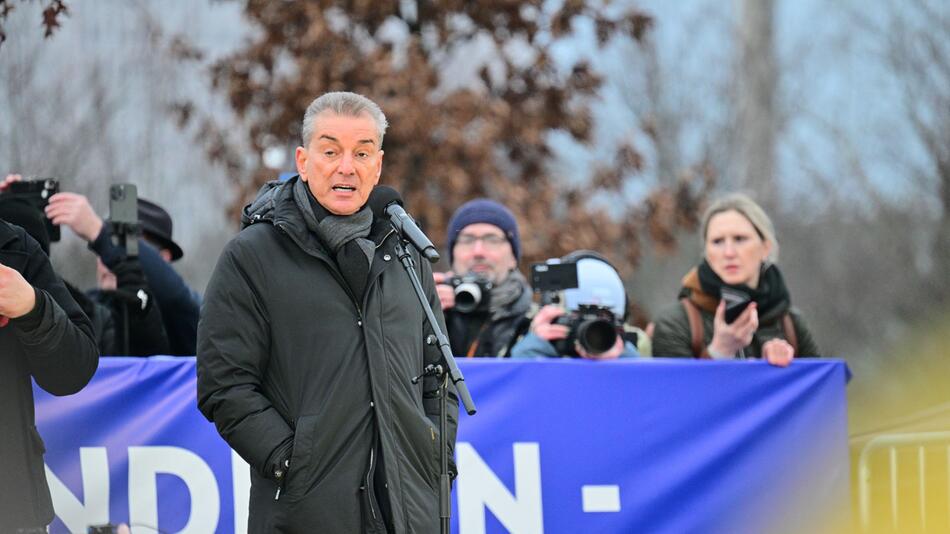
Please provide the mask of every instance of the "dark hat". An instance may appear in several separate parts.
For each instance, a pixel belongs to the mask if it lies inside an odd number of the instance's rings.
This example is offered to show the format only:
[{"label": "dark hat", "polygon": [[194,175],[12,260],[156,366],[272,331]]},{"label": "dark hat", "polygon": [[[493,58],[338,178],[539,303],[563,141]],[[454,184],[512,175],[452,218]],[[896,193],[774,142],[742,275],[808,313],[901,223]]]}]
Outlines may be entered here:
[{"label": "dark hat", "polygon": [[138,214],[144,237],[149,241],[155,244],[160,248],[168,248],[171,252],[173,262],[183,257],[183,250],[172,239],[173,222],[170,216],[166,210],[152,202],[138,197]]},{"label": "dark hat", "polygon": [[501,229],[511,245],[516,261],[520,260],[521,247],[518,226],[514,216],[510,210],[496,201],[484,198],[480,198],[468,202],[459,207],[453,215],[450,221],[447,233],[449,262],[454,262],[453,249],[460,233],[464,228],[472,224],[483,223],[491,224]]},{"label": "dark hat", "polygon": [[46,225],[44,213],[32,203],[24,199],[10,198],[0,199],[0,219],[21,227],[40,244],[48,256],[50,245],[50,237]]}]

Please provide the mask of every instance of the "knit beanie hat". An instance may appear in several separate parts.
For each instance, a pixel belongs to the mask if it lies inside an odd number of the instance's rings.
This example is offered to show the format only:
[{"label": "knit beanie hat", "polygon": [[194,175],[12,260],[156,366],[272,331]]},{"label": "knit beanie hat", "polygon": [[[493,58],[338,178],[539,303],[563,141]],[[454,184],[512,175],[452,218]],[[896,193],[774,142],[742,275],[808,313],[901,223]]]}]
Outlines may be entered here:
[{"label": "knit beanie hat", "polygon": [[453,253],[454,246],[461,231],[470,224],[485,223],[496,226],[502,230],[510,243],[515,259],[519,262],[521,252],[519,231],[515,217],[509,209],[497,202],[486,198],[480,198],[468,202],[459,207],[453,215],[449,223],[447,234],[449,263],[454,262]]}]

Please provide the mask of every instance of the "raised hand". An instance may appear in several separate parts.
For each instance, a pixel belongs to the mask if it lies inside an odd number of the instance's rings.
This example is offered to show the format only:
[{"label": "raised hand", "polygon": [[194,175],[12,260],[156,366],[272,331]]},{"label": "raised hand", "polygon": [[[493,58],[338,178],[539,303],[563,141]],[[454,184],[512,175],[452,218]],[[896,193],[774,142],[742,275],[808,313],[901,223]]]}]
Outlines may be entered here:
[{"label": "raised hand", "polygon": [[0,326],[5,326],[9,319],[20,317],[32,311],[36,303],[34,288],[22,276],[18,271],[0,263],[0,315],[3,319]]},{"label": "raised hand", "polygon": [[758,327],[757,305],[753,301],[732,324],[725,322],[725,301],[720,301],[714,319],[714,333],[713,338],[708,347],[708,352],[715,358],[730,358],[741,349],[749,345]]},{"label": "raised hand", "polygon": [[18,174],[8,174],[0,183],[0,191],[3,191],[7,189],[11,183],[15,182],[22,181],[22,176]]},{"label": "raised hand", "polygon": [[98,237],[103,225],[103,221],[95,212],[86,197],[79,194],[67,192],[61,192],[50,197],[46,210],[46,216],[55,224],[67,225],[78,235],[87,241],[93,241]]}]

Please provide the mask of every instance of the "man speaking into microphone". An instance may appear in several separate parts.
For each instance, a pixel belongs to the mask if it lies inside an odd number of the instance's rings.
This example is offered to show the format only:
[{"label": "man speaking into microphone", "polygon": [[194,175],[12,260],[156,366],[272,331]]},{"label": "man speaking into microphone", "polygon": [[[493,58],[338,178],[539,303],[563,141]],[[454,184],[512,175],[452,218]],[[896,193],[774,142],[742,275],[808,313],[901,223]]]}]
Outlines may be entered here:
[{"label": "man speaking into microphone", "polygon": [[[381,175],[386,118],[375,102],[355,93],[335,92],[322,95],[310,104],[303,118],[303,145],[295,150],[298,175],[285,182],[265,184],[255,201],[244,209],[241,232],[225,247],[207,289],[198,329],[198,406],[231,447],[252,466],[248,532],[426,533],[439,531],[439,379],[429,376],[414,384],[427,365],[441,363],[439,346],[425,343],[432,331],[408,278],[393,250],[399,237],[387,217],[373,213],[371,194]],[[428,262],[412,251],[418,276],[441,329],[445,327]],[[457,427],[458,401],[450,393],[447,438],[453,451]]]}]

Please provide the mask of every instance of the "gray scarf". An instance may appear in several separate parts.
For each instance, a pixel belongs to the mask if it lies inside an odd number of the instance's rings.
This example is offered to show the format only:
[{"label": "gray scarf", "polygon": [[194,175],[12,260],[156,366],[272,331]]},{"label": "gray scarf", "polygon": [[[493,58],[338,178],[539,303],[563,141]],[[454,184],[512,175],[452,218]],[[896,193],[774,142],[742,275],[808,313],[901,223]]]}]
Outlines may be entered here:
[{"label": "gray scarf", "polygon": [[525,278],[518,269],[514,269],[509,274],[501,283],[495,284],[491,290],[491,294],[490,309],[493,319],[499,318],[507,313],[510,305],[517,301],[522,295],[527,286],[527,282]]},{"label": "gray scarf", "polygon": [[[366,206],[352,215],[340,216],[329,213],[313,199],[306,183],[298,179],[294,186],[294,200],[303,217],[308,229],[316,235],[324,245],[328,247],[335,258],[338,266],[351,289],[359,298],[365,289],[366,279],[374,257],[375,243],[368,238],[372,226],[373,218],[372,211]],[[317,215],[314,204],[324,213]]]}]

